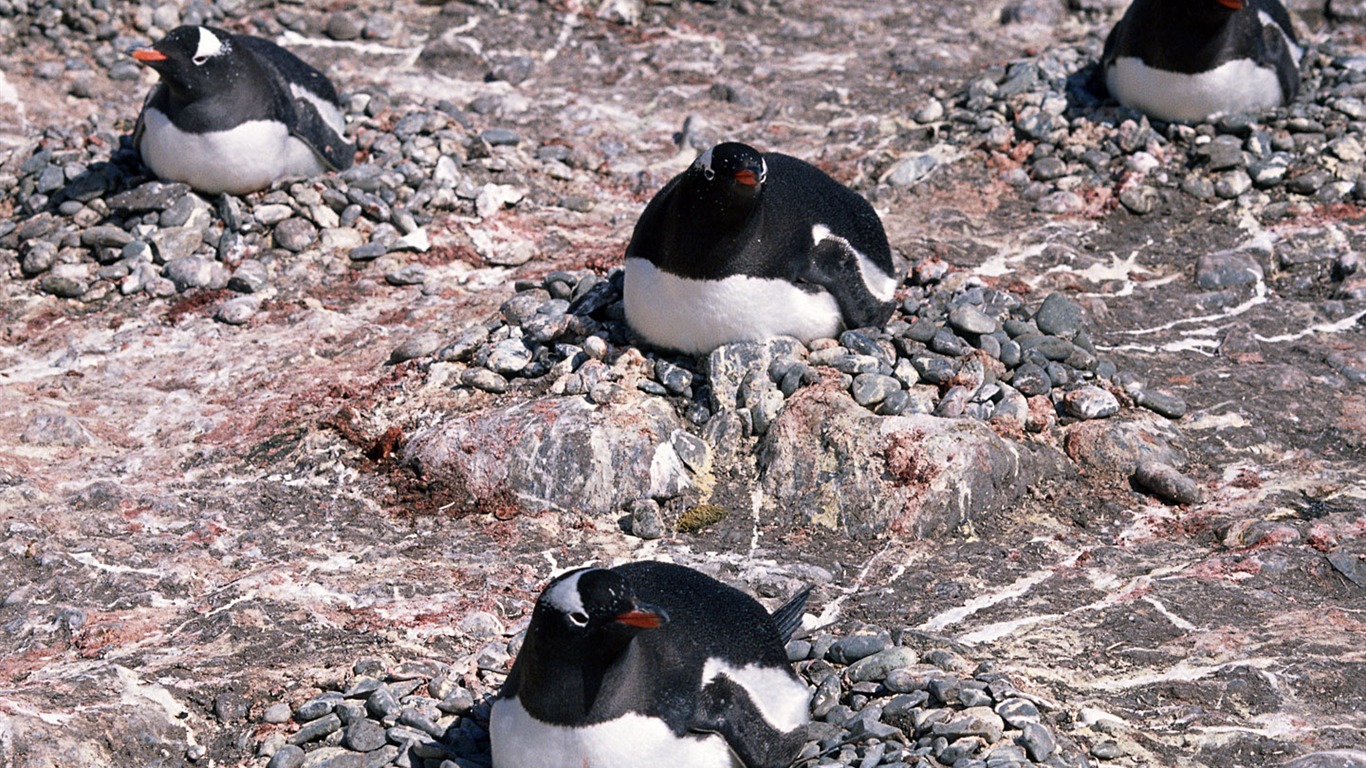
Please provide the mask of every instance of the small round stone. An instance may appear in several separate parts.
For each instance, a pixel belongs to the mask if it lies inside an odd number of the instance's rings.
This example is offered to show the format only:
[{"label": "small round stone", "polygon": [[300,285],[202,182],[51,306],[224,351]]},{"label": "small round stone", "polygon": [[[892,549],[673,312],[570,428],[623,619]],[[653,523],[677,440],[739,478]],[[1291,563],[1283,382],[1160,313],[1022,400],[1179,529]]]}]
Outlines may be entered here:
[{"label": "small round stone", "polygon": [[1087,385],[1067,392],[1063,399],[1063,408],[1069,415],[1085,420],[1109,417],[1119,412],[1120,406],[1115,396],[1107,390],[1091,385]]}]

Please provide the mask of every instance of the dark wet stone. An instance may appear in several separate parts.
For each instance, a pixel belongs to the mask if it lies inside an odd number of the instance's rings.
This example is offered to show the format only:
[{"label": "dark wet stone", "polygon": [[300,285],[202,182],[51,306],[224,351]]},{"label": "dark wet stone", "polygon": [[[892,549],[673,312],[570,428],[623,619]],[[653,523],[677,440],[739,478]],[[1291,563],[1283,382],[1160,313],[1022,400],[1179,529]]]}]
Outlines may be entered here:
[{"label": "dark wet stone", "polygon": [[1313,195],[1334,179],[1331,174],[1323,170],[1316,169],[1295,176],[1286,182],[1286,189],[1291,192],[1303,195]]},{"label": "dark wet stone", "polygon": [[927,343],[935,337],[939,329],[934,323],[923,319],[919,319],[915,322],[909,324],[904,334],[906,338],[922,343]]},{"label": "dark wet stone", "polygon": [[826,653],[826,658],[834,662],[842,664],[849,664],[892,647],[892,642],[889,635],[884,631],[858,633],[837,639]]},{"label": "dark wet stone", "polygon": [[300,705],[294,713],[295,719],[301,722],[313,721],[330,713],[334,710],[337,699],[335,696],[322,696],[308,701]]},{"label": "dark wet stone", "polygon": [[386,244],[379,242],[371,242],[355,247],[349,251],[348,256],[352,261],[370,261],[380,257],[388,253],[389,248]]},{"label": "dark wet stone", "polygon": [[402,708],[398,701],[388,687],[380,686],[366,700],[366,707],[370,714],[378,719],[398,715]]},{"label": "dark wet stone", "polygon": [[1010,383],[1014,388],[1027,397],[1031,397],[1047,393],[1052,387],[1051,379],[1043,368],[1032,363],[1025,363],[1016,369]]},{"label": "dark wet stone", "polygon": [[951,381],[957,374],[957,368],[951,360],[942,356],[930,354],[923,354],[915,357],[911,361],[915,369],[923,381],[932,384],[945,384]]},{"label": "dark wet stone", "polygon": [[1235,250],[1226,250],[1203,255],[1198,259],[1196,267],[1196,284],[1207,290],[1216,290],[1241,285],[1255,283],[1263,278],[1263,270],[1255,255],[1247,251]]},{"label": "dark wet stone", "polygon": [[249,702],[240,694],[234,691],[225,691],[214,698],[214,712],[219,721],[226,724],[238,723],[246,720],[249,710]]},{"label": "dark wet stone", "polygon": [[1170,465],[1162,462],[1148,460],[1139,463],[1134,472],[1133,479],[1135,484],[1161,498],[1179,504],[1196,504],[1203,501],[1203,492],[1199,484]]},{"label": "dark wet stone", "polygon": [[1081,328],[1084,319],[1081,307],[1075,302],[1060,293],[1054,293],[1047,297],[1033,318],[1036,325],[1041,332],[1069,340],[1073,338]]},{"label": "dark wet stone", "polygon": [[343,745],[353,750],[364,752],[376,750],[385,745],[387,740],[384,727],[374,721],[366,719],[361,719],[347,725],[343,732]]}]

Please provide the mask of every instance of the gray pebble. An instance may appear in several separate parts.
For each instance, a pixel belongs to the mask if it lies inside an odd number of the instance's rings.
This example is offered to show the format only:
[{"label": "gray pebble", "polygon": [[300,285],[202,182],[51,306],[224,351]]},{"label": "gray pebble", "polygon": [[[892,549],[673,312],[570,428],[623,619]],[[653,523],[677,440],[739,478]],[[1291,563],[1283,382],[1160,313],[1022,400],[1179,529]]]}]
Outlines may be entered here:
[{"label": "gray pebble", "polygon": [[1091,750],[1091,755],[1103,760],[1110,760],[1122,757],[1126,754],[1116,741],[1112,740],[1106,740],[1095,745]]},{"label": "gray pebble", "polygon": [[1118,413],[1120,406],[1115,396],[1107,390],[1091,385],[1086,385],[1067,392],[1063,399],[1063,409],[1070,415],[1080,419],[1088,420],[1108,417]]},{"label": "gray pebble", "polygon": [[509,384],[506,378],[490,370],[483,368],[468,368],[461,376],[461,384],[494,394],[502,394],[508,390]]},{"label": "gray pebble", "polygon": [[884,400],[892,393],[901,389],[901,384],[895,377],[873,373],[863,373],[854,377],[851,387],[851,392],[856,402],[865,407],[876,405]]},{"label": "gray pebble", "polygon": [[388,272],[384,276],[387,283],[396,286],[405,286],[420,285],[426,282],[427,270],[422,264],[410,264]]},{"label": "gray pebble", "polygon": [[266,708],[263,714],[263,721],[267,723],[278,724],[288,722],[292,717],[292,713],[288,704],[284,703],[277,703],[271,705]]},{"label": "gray pebble", "polygon": [[300,745],[320,739],[341,729],[341,722],[338,716],[332,712],[324,716],[306,723],[295,733],[289,737],[288,742],[295,745]]},{"label": "gray pebble", "polygon": [[387,363],[393,365],[434,354],[440,343],[439,337],[429,333],[421,333],[405,340],[392,350]]},{"label": "gray pebble", "polygon": [[304,750],[296,745],[288,744],[281,747],[276,751],[267,764],[266,768],[301,768],[306,756]]},{"label": "gray pebble", "polygon": [[227,285],[228,289],[241,293],[253,294],[264,290],[268,282],[268,273],[266,265],[261,261],[254,259],[245,259],[240,262],[230,278]]},{"label": "gray pebble", "polygon": [[1056,741],[1051,731],[1038,722],[1026,722],[1023,726],[1020,742],[1031,760],[1042,763],[1050,758],[1056,750]]},{"label": "gray pebble", "polygon": [[949,313],[948,320],[951,325],[961,331],[974,334],[989,334],[994,332],[999,328],[995,319],[987,315],[972,305],[964,304],[956,307]]},{"label": "gray pebble", "polygon": [[1135,403],[1170,419],[1181,419],[1187,411],[1187,406],[1184,400],[1175,395],[1156,390],[1145,390],[1140,391],[1135,398]]},{"label": "gray pebble", "polygon": [[1180,504],[1197,504],[1203,501],[1203,492],[1199,484],[1170,465],[1156,461],[1144,461],[1137,466],[1133,477],[1135,484],[1166,500]]},{"label": "gray pebble", "polygon": [[258,301],[255,297],[247,296],[243,296],[230,299],[222,303],[215,312],[215,319],[229,325],[242,325],[248,322],[255,314],[258,308]]},{"label": "gray pebble", "polygon": [[1045,394],[1051,389],[1052,383],[1050,378],[1043,368],[1033,363],[1024,363],[1016,369],[1010,383],[1014,388],[1027,397],[1032,397]]},{"label": "gray pebble", "polygon": [[664,535],[664,524],[659,504],[654,499],[638,499],[630,504],[630,530],[633,536],[646,540],[652,540],[660,538]]}]

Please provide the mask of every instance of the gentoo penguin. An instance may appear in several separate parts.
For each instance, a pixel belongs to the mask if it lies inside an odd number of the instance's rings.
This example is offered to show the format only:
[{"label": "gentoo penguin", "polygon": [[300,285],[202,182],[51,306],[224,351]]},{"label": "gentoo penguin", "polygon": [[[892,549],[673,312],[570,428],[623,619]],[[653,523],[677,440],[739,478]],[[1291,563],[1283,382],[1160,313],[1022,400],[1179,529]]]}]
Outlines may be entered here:
[{"label": "gentoo penguin", "polygon": [[354,149],[343,137],[345,123],[335,89],[323,74],[270,41],[206,26],[180,26],[151,47],[134,50],[131,55],[157,72],[161,79],[144,104],[134,134],[134,144],[148,168],[162,179],[185,182],[200,192],[242,194],[262,189],[284,176],[312,176],[330,169],[344,169],[352,166]]},{"label": "gentoo penguin", "polygon": [[1278,0],[1135,0],[1107,37],[1102,56],[1102,68],[1107,89],[1116,100],[1159,120],[1199,122],[1221,114],[1261,111],[1286,104],[1296,96],[1299,84],[1299,61],[1302,54],[1288,13]]},{"label": "gentoo penguin", "polygon": [[784,154],[762,153],[742,143],[724,143],[711,147],[657,193],[639,218],[626,252],[623,288],[626,318],[633,331],[653,345],[689,353],[706,353],[723,344],[788,334],[804,341],[836,335],[841,329],[883,324],[893,309],[893,295],[899,283],[881,222],[869,203],[810,164]]},{"label": "gentoo penguin", "polygon": [[752,598],[697,571],[668,563],[645,561],[614,567],[571,570],[552,581],[537,599],[523,644],[507,679],[492,706],[490,724],[494,768],[640,768],[647,765],[680,768],[784,768],[803,747],[811,693],[789,665],[783,645],[798,626],[809,588],[770,615]]}]

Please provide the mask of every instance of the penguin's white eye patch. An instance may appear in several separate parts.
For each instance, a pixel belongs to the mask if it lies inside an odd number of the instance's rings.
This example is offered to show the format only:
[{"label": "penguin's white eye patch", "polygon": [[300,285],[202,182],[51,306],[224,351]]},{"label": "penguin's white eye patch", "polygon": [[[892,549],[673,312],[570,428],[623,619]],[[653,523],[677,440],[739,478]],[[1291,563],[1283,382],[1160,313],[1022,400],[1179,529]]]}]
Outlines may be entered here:
[{"label": "penguin's white eye patch", "polygon": [[704,167],[703,172],[704,178],[708,181],[714,180],[715,176],[715,171],[710,167]]},{"label": "penguin's white eye patch", "polygon": [[192,60],[195,65],[203,65],[208,59],[225,51],[227,46],[224,41],[208,29],[200,27],[198,43]]},{"label": "penguin's white eye patch", "polygon": [[572,624],[581,627],[586,626],[589,621],[589,616],[585,613],[577,611],[569,614],[568,617]]}]

